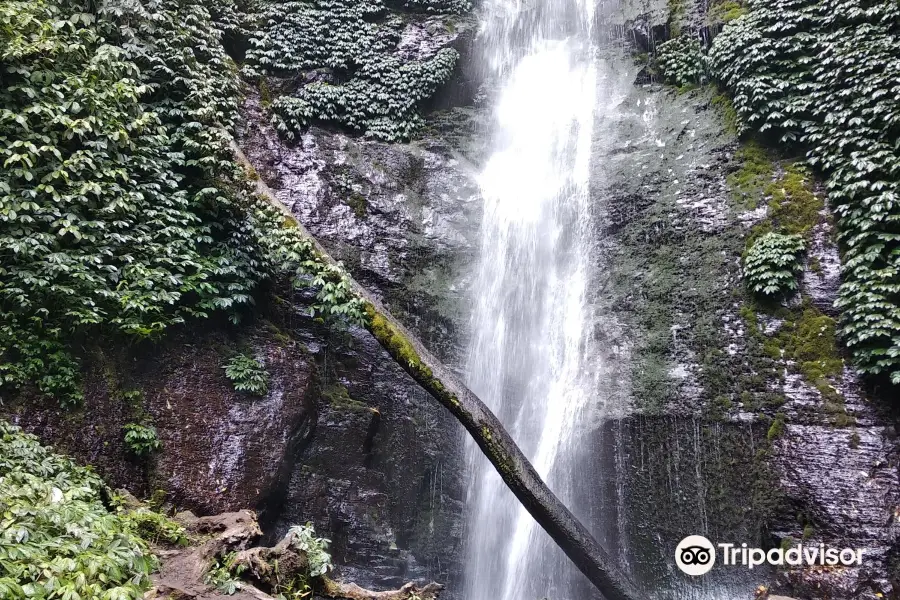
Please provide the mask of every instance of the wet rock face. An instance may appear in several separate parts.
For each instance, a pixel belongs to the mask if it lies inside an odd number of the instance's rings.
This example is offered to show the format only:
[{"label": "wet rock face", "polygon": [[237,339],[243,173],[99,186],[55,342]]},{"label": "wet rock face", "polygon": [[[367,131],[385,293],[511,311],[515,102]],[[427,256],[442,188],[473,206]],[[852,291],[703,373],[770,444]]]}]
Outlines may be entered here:
[{"label": "wet rock face", "polygon": [[[299,452],[287,486],[262,520],[269,535],[280,536],[291,525],[312,520],[319,532],[333,539],[332,553],[340,575],[368,588],[392,588],[411,580],[453,581],[461,577],[464,494],[462,455],[463,431],[449,414],[416,385],[365,332],[352,331],[343,336],[311,335],[298,328],[323,365],[322,393],[317,403],[317,416],[308,444]],[[473,163],[482,151],[468,139],[479,116],[471,109],[454,109],[435,115],[428,136],[412,144],[386,144],[312,127],[295,145],[285,145],[268,125],[257,99],[250,95],[245,104],[245,124],[239,142],[260,175],[303,225],[368,288],[381,294],[383,301],[432,351],[451,364],[462,364],[465,340],[467,281],[477,243],[481,206]]]},{"label": "wet rock face", "polygon": [[[608,397],[646,414],[713,416],[700,427],[706,436],[717,420],[730,427],[745,422],[767,431],[739,451],[752,456],[758,449],[767,451],[766,470],[747,472],[757,489],[770,489],[779,502],[766,513],[763,542],[777,546],[785,540],[839,547],[867,548],[863,569],[795,569],[770,577],[775,590],[805,598],[858,599],[893,594],[890,572],[898,546],[896,508],[900,502],[898,444],[893,420],[882,401],[868,395],[853,371],[846,367],[824,386],[804,373],[804,367],[788,357],[761,356],[752,336],[768,342],[800,325],[808,306],[835,318],[833,303],[840,280],[839,259],[827,214],[813,228],[799,295],[773,315],[754,308],[742,285],[740,267],[746,236],[767,215],[765,204],[754,209],[735,203],[727,177],[741,167],[736,145],[706,92],[677,93],[658,86],[637,87],[596,129],[591,187],[597,211],[598,237],[598,335],[607,341],[605,362],[614,384]],[[690,469],[666,460],[671,473],[683,483]],[[758,323],[748,322],[747,308],[752,306]],[[784,428],[772,427],[774,417],[783,420]],[[625,427],[626,435],[646,435]],[[677,512],[677,501],[663,510]],[[776,165],[772,177],[781,176]]]},{"label": "wet rock face", "polygon": [[[124,487],[143,497],[158,489],[166,490],[170,502],[206,514],[264,505],[268,497],[276,492],[291,462],[291,449],[302,440],[313,415],[316,367],[312,357],[295,343],[276,336],[262,326],[246,328],[237,339],[224,328],[210,327],[206,330],[195,329],[187,333],[173,333],[161,346],[142,345],[113,351],[97,348],[87,359],[85,405],[73,411],[60,409],[51,401],[24,397],[4,409],[5,416],[81,462],[93,465],[112,486]],[[255,398],[235,391],[222,369],[231,354],[245,350],[264,360],[270,378],[268,395]],[[124,443],[124,424],[150,422],[156,427],[162,448],[151,457],[133,457]]]},{"label": "wet rock face", "polygon": [[477,169],[464,152],[472,156],[472,147],[462,150],[435,134],[413,144],[388,144],[313,128],[293,146],[284,145],[269,125],[255,97],[247,99],[241,145],[259,173],[303,225],[366,286],[382,293],[387,304],[442,358],[458,364],[460,343],[464,336],[466,282],[476,247],[481,208],[475,176]]},{"label": "wet rock face", "polygon": [[329,365],[329,374],[317,403],[317,418],[309,443],[299,455],[285,491],[263,525],[273,540],[284,534],[289,526],[312,520],[318,531],[332,539],[331,551],[340,576],[365,587],[388,589],[412,580],[450,581],[459,575],[462,538],[463,485],[461,464],[463,432],[450,415],[424,392],[395,364],[372,337],[363,331],[354,331],[343,340],[331,340],[329,347],[320,349]]},{"label": "wet rock face", "polygon": [[677,94],[659,87],[634,88],[596,123],[591,185],[598,231],[596,301],[601,316],[597,331],[609,350],[605,362],[619,386],[611,391],[620,404],[634,402],[638,411],[688,415],[703,411],[709,390],[704,388],[709,376],[717,374],[712,350],[721,348],[723,317],[734,311],[731,290],[741,286],[737,269],[744,229],[729,212],[726,179],[734,146],[733,137],[724,132],[707,93]]},{"label": "wet rock face", "polygon": [[292,450],[307,437],[311,425],[316,394],[316,366],[312,357],[296,343],[263,338],[250,345],[252,354],[262,360],[270,374],[269,391],[264,397],[258,398],[235,392],[231,383],[222,377],[223,356],[214,352],[199,352],[191,343],[181,346],[176,357],[163,368],[145,360],[141,364],[148,376],[145,394],[165,451],[156,459],[154,479],[170,492],[177,503],[210,514],[244,507],[263,508],[271,495],[277,494],[292,464]]},{"label": "wet rock face", "polygon": [[607,459],[602,462],[593,461],[582,485],[592,505],[593,529],[599,533],[604,544],[627,568],[634,581],[649,597],[672,598],[750,598],[752,590],[772,577],[770,568],[758,568],[753,571],[718,567],[702,578],[684,577],[674,565],[674,549],[684,537],[695,534],[704,535],[714,543],[732,543],[766,547],[770,543],[765,526],[780,503],[779,490],[770,488],[771,476],[765,457],[757,453],[765,443],[766,432],[763,424],[747,422],[728,423],[682,417],[633,415],[622,419],[609,420],[591,436],[592,452]]},{"label": "wet rock face", "polygon": [[780,534],[798,539],[805,537],[804,544],[817,545],[822,541],[830,547],[864,549],[863,567],[830,570],[809,568],[791,570],[780,577],[780,588],[802,596],[863,599],[877,598],[876,593],[888,594],[893,589],[890,574],[891,562],[896,550],[900,530],[892,513],[900,503],[900,483],[897,476],[898,452],[895,431],[873,416],[862,403],[854,405],[848,401],[860,420],[855,429],[835,428],[828,425],[800,424],[789,425],[777,445],[782,486],[797,515],[802,515],[804,526],[795,518],[782,520]]}]

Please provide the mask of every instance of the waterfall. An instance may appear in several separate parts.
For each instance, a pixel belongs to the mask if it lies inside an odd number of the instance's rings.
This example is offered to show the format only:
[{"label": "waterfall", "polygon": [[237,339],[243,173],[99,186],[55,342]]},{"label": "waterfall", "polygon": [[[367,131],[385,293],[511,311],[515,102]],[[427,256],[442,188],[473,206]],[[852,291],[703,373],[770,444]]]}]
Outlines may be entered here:
[{"label": "waterfall", "polygon": [[[488,81],[498,83],[491,154],[479,177],[484,204],[480,254],[473,301],[472,333],[467,362],[468,383],[493,409],[557,495],[572,507],[578,432],[593,404],[595,386],[590,313],[587,296],[592,266],[591,249],[592,230],[588,190],[592,129],[597,92],[597,69],[591,41],[593,17],[592,0],[487,0],[479,39]],[[543,597],[564,598],[577,573],[509,491],[471,442],[468,451],[472,475],[468,496],[466,600],[529,600]]]}]

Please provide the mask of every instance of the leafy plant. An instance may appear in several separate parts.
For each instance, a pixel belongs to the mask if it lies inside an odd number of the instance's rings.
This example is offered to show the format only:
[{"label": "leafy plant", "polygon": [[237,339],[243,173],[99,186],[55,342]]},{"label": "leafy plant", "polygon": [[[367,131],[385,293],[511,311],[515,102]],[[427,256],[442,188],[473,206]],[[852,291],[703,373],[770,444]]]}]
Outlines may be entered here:
[{"label": "leafy plant", "polygon": [[310,522],[303,525],[290,527],[291,544],[297,549],[306,553],[309,564],[309,577],[317,577],[324,575],[332,569],[331,557],[327,550],[331,540],[316,537],[314,528]]},{"label": "leafy plant", "polygon": [[895,100],[900,84],[900,48],[895,41],[900,33],[900,5],[894,2],[867,3],[860,0],[751,0],[747,14],[729,23],[714,41],[709,55],[711,68],[716,78],[732,93],[742,130],[756,130],[806,150],[808,162],[825,174],[830,201],[838,218],[839,239],[844,255],[842,281],[837,304],[842,310],[841,333],[859,368],[869,374],[887,373],[893,382],[900,385],[900,147],[895,143],[900,133],[900,105]]},{"label": "leafy plant", "polygon": [[805,242],[800,235],[786,235],[770,232],[759,237],[748,250],[744,259],[744,276],[750,289],[755,293],[771,296],[783,294],[798,289],[797,275],[802,268],[800,258],[805,248]]},{"label": "leafy plant", "polygon": [[[388,141],[410,139],[425,125],[418,109],[452,74],[458,55],[454,49],[444,48],[423,56],[411,58],[398,51],[404,21],[388,11],[382,0],[335,0],[327,3],[289,2],[270,2],[265,5],[263,27],[251,37],[245,70],[248,75],[292,75],[299,71],[315,71],[315,78],[290,95],[284,95],[272,101],[273,124],[287,139],[294,139],[313,123],[331,123],[368,136]],[[403,4],[433,12],[450,12],[468,10],[469,3],[462,0],[405,0]]]},{"label": "leafy plant", "polygon": [[125,444],[131,452],[138,456],[146,456],[160,448],[160,444],[155,427],[136,423],[129,423],[124,426],[125,433],[124,438]]},{"label": "leafy plant", "polygon": [[267,394],[269,375],[262,362],[246,354],[237,354],[223,367],[226,376],[232,383],[235,390],[261,396]]},{"label": "leafy plant", "polygon": [[138,537],[120,515],[107,511],[102,500],[109,492],[96,474],[43,447],[34,436],[24,434],[19,428],[0,421],[0,597],[13,599],[26,598],[94,598],[104,600],[139,600],[149,585],[149,575],[157,563],[145,542]]},{"label": "leafy plant", "polygon": [[692,36],[679,36],[662,43],[657,46],[657,63],[661,72],[668,82],[678,86],[697,85],[705,82],[707,78],[706,58],[701,48],[699,39]]},{"label": "leafy plant", "polygon": [[304,600],[312,596],[313,590],[307,579],[298,577],[286,582],[277,584],[272,591],[272,592],[278,600]]},{"label": "leafy plant", "polygon": [[215,558],[205,577],[205,583],[214,587],[226,595],[232,595],[243,587],[240,581],[240,576],[246,569],[246,565],[240,564],[236,565],[235,562],[236,553],[232,552],[222,557]]}]

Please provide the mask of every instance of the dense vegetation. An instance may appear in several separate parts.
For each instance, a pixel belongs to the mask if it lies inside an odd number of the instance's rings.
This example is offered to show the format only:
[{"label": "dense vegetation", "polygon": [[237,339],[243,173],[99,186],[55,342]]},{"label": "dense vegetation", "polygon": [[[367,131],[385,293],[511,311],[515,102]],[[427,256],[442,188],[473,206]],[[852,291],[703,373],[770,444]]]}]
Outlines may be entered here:
[{"label": "dense vegetation", "polygon": [[129,519],[106,508],[103,500],[109,496],[98,475],[42,447],[34,436],[24,434],[17,428],[0,421],[0,598],[7,600],[39,598],[118,600],[136,600],[142,597],[156,562],[140,534],[157,529],[146,527],[144,518]]},{"label": "dense vegetation", "polygon": [[295,274],[321,288],[319,310],[357,320],[362,318],[341,271],[324,263],[282,214],[257,198],[245,173],[233,160],[230,142],[238,101],[237,68],[220,43],[225,34],[242,27],[247,18],[232,3],[207,0],[154,0],[145,3],[107,2],[88,10],[82,3],[66,0],[9,1],[0,5],[0,64],[4,84],[0,91],[0,352],[0,390],[31,384],[66,403],[80,400],[79,362],[71,350],[73,341],[92,333],[141,337],[156,336],[174,324],[226,309],[236,321],[263,280],[282,274]]},{"label": "dense vegetation", "polygon": [[900,6],[895,2],[865,2],[861,0],[749,0],[747,8],[735,13],[704,55],[696,37],[687,34],[659,45],[657,62],[665,78],[675,85],[700,84],[708,77],[717,81],[731,93],[740,133],[750,131],[806,153],[807,162],[824,175],[831,205],[838,218],[840,244],[843,255],[843,280],[837,304],[842,310],[841,335],[863,373],[888,375],[895,384],[900,384],[900,144],[900,53],[896,41],[900,31]]},{"label": "dense vegetation", "polygon": [[748,13],[728,24],[714,42],[708,56],[712,75],[731,91],[743,130],[754,130],[805,150],[809,163],[825,174],[830,202],[837,214],[844,269],[838,305],[842,310],[841,333],[863,373],[889,375],[893,383],[900,383],[900,144],[900,47],[895,43],[900,32],[900,5],[895,2],[864,2],[860,0],[750,0]]},{"label": "dense vegetation", "polygon": [[[444,48],[424,56],[412,56],[419,50],[405,51],[398,50],[404,23],[400,16],[389,11],[382,0],[334,0],[327,2],[271,2],[266,5],[262,27],[251,36],[245,72],[250,75],[293,75],[299,71],[317,70],[315,76],[291,93],[280,96],[272,102],[274,125],[286,137],[291,140],[313,122],[334,124],[379,139],[391,141],[411,138],[425,125],[419,109],[452,74],[458,55],[454,49]],[[470,4],[462,0],[406,0],[401,6],[433,12],[450,12],[467,10]]]}]

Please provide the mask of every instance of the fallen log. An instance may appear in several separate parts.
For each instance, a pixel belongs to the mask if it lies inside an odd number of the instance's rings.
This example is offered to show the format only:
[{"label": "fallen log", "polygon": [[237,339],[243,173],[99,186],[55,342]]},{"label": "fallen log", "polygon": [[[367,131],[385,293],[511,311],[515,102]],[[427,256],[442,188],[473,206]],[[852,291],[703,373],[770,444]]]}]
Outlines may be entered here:
[{"label": "fallen log", "polygon": [[[548,487],[494,414],[448,367],[430,353],[419,340],[405,329],[377,299],[374,295],[350,277],[353,293],[364,302],[367,328],[393,359],[434,398],[453,414],[469,433],[519,501],[575,565],[608,600],[637,600],[641,597],[636,588],[610,555],[604,550],[587,529]],[[302,235],[310,241],[322,260],[334,265],[339,265],[278,199],[272,190],[258,177],[255,181],[257,193],[293,221]],[[238,146],[232,145],[238,161],[249,173],[255,170]]]}]

